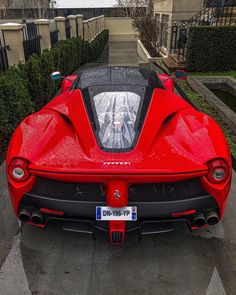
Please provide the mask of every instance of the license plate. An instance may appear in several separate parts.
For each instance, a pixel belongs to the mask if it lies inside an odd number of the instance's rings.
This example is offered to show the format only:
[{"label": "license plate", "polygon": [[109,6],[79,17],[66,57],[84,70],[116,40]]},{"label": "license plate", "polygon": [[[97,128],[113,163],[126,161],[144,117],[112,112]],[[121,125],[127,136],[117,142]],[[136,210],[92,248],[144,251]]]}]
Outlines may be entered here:
[{"label": "license plate", "polygon": [[101,206],[103,207],[96,207],[96,220],[101,221],[136,221],[137,219],[137,207],[128,207],[116,208]]}]

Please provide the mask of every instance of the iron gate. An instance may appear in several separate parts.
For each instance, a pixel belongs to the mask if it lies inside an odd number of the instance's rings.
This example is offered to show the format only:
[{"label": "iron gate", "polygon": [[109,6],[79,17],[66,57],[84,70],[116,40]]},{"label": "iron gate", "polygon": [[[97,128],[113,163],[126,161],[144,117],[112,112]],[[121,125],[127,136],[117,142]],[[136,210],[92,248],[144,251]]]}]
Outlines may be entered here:
[{"label": "iron gate", "polygon": [[175,25],[172,27],[171,38],[171,52],[172,54],[176,54],[178,60],[182,59],[184,60],[186,56],[186,50],[187,40],[188,28],[184,25],[179,26]]},{"label": "iron gate", "polygon": [[52,47],[58,42],[58,31],[56,30],[54,30],[50,32],[51,43]]},{"label": "iron gate", "polygon": [[79,37],[78,22],[78,18],[76,18],[76,37]]},{"label": "iron gate", "polygon": [[23,29],[23,35],[24,39],[23,44],[25,56],[25,59],[28,60],[30,56],[34,53],[35,53],[39,55],[41,53],[40,38],[37,25],[33,23],[26,23]]},{"label": "iron gate", "polygon": [[7,51],[8,47],[5,45],[4,34],[3,36],[3,40],[2,42],[0,38],[0,71],[5,71],[8,67],[8,62]]},{"label": "iron gate", "polygon": [[55,21],[51,21],[50,24],[50,36],[52,48],[58,41],[58,32]]},{"label": "iron gate", "polygon": [[71,28],[69,19],[66,19],[66,39],[70,39],[71,37]]}]

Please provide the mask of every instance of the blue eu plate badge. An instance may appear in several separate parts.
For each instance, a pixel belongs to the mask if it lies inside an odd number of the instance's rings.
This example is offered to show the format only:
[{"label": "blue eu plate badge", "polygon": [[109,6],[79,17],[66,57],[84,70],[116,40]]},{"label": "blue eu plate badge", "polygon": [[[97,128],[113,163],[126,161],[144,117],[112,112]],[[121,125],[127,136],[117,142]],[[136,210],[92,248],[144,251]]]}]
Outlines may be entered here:
[{"label": "blue eu plate badge", "polygon": [[116,208],[110,207],[103,206],[99,207],[96,207],[96,220],[99,221],[136,221],[137,219],[137,207],[128,207]]}]

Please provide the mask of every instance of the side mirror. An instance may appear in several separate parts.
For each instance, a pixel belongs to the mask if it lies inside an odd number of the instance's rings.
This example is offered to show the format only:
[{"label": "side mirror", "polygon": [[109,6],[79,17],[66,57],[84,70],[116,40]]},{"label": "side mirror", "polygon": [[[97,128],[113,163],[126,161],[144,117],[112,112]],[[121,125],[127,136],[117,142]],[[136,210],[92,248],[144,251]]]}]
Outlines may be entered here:
[{"label": "side mirror", "polygon": [[176,78],[182,80],[186,80],[187,78],[187,73],[185,71],[181,70],[176,70],[175,75]]},{"label": "side mirror", "polygon": [[51,74],[51,78],[53,81],[57,81],[61,80],[62,76],[61,78],[61,73],[58,71],[56,71]]}]

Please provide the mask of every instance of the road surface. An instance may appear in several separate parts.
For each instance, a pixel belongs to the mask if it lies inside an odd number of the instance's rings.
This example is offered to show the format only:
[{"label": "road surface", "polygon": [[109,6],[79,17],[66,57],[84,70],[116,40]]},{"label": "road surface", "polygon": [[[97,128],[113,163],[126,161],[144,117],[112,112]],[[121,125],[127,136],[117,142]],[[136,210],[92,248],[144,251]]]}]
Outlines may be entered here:
[{"label": "road surface", "polygon": [[[233,183],[228,204],[223,222],[214,227],[202,229],[193,234],[189,233],[185,227],[179,226],[173,232],[156,236],[149,236],[138,242],[136,233],[127,234],[124,246],[112,246],[108,240],[108,234],[100,232],[95,242],[90,236],[63,231],[56,225],[49,227],[46,231],[26,225],[21,230],[12,212],[8,196],[4,164],[0,169],[0,295],[22,295],[26,294],[45,295],[121,295],[125,294],[152,295],[236,295],[236,174],[233,175]],[[128,48],[123,45],[119,48],[113,43],[110,48],[109,63],[127,63],[135,65],[137,59],[134,45]]]}]

